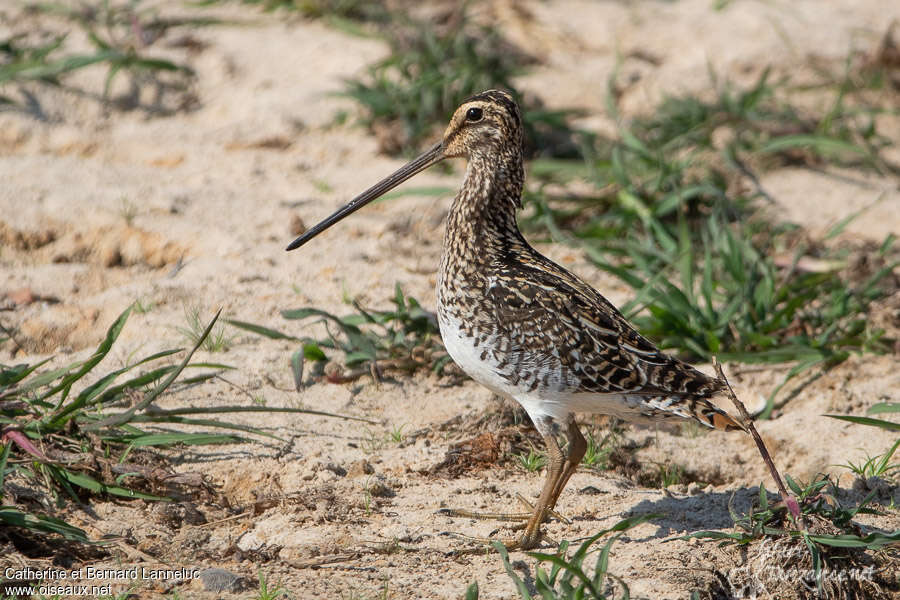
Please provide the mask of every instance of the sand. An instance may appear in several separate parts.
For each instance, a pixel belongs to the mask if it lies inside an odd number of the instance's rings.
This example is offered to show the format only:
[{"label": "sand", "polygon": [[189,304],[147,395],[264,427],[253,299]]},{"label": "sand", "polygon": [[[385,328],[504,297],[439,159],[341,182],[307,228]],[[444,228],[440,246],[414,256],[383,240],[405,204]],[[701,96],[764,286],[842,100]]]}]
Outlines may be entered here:
[{"label": "sand", "polygon": [[[42,86],[6,89],[14,95],[30,91],[40,102],[30,110],[0,110],[0,292],[8,309],[0,318],[18,330],[17,344],[4,344],[2,363],[32,362],[51,355],[56,365],[88,356],[117,315],[136,300],[149,309],[133,315],[104,367],[115,369],[134,356],[183,345],[184,312],[196,309],[206,320],[221,307],[224,316],[305,335],[322,332],[280,318],[279,310],[313,305],[341,314],[352,311],[341,299],[348,295],[376,307],[387,307],[396,283],[432,310],[443,222],[451,198],[406,196],[371,206],[297,253],[285,253],[296,217],[309,226],[402,163],[378,154],[376,140],[354,124],[335,125],[335,114],[356,108],[334,92],[389,50],[380,40],[350,36],[325,24],[228,5],[207,10],[244,22],[195,30],[203,49],[165,48],[164,54],[190,63],[197,73],[189,92],[140,90],[136,107],[109,107],[88,94]],[[487,433],[505,435],[522,449],[535,437],[525,425],[477,425],[479,415],[499,412],[489,392],[469,380],[458,386],[428,374],[376,383],[365,377],[349,384],[316,383],[294,392],[287,359],[296,346],[229,329],[229,350],[196,357],[237,366],[227,377],[165,397],[160,406],[243,404],[304,407],[370,418],[376,425],[308,415],[243,415],[237,420],[270,429],[289,442],[166,451],[178,472],[204,474],[218,491],[220,501],[178,510],[134,502],[96,502],[90,511],[74,511],[69,519],[95,535],[122,534],[128,546],[175,568],[220,566],[256,582],[260,570],[301,598],[460,598],[469,582],[478,581],[483,599],[513,598],[516,591],[495,552],[453,553],[473,546],[444,532],[491,536],[498,524],[436,515],[440,507],[457,506],[481,510],[518,510],[515,494],[535,498],[543,478],[508,461],[453,471],[437,469],[451,445]],[[605,84],[620,60],[622,118],[649,110],[665,95],[712,92],[709,71],[743,84],[754,80],[766,65],[785,75],[807,58],[838,61],[852,50],[872,50],[900,9],[894,2],[733,2],[716,11],[709,0],[621,3],[583,1],[487,3],[478,9],[543,59],[517,81],[552,107],[583,108],[582,126],[612,134],[616,125],[605,112]],[[631,515],[663,514],[629,532],[614,545],[610,570],[629,584],[633,598],[741,597],[713,593],[736,567],[734,554],[716,548],[716,543],[676,540],[678,536],[704,529],[733,530],[727,504],[745,512],[761,484],[775,489],[751,442],[745,436],[626,427],[623,436],[645,468],[681,464],[692,482],[659,489],[639,484],[624,468],[601,472],[584,468],[573,476],[557,506],[573,523],[551,522],[545,529],[552,540],[584,538]],[[896,355],[854,357],[811,383],[758,427],[781,468],[800,480],[830,472],[852,498],[853,475],[838,465],[883,452],[895,440],[889,433],[821,417],[826,413],[860,414],[877,402],[900,401],[900,372]],[[818,234],[860,207],[874,205],[845,230],[846,240],[880,242],[887,233],[900,233],[900,190],[896,178],[849,172],[842,177],[786,167],[766,174],[761,182],[785,216]],[[539,249],[588,280],[618,305],[628,300],[628,288],[590,265],[578,249],[541,243]],[[757,404],[780,382],[786,368],[728,370],[748,404]],[[133,593],[144,599],[174,588],[183,598],[256,597],[252,589],[220,596],[195,581],[170,588],[145,581]],[[2,7],[0,35],[33,27],[38,20],[17,7]],[[461,164],[450,174],[433,171],[420,175],[414,185],[458,186]],[[67,81],[80,89],[102,90],[103,67],[82,71]],[[900,527],[897,511],[876,520],[885,530]],[[194,14],[177,2],[156,2],[162,11]],[[513,551],[520,577],[534,560]],[[126,76],[113,86],[113,99],[130,92]],[[900,502],[897,487],[882,492],[881,503]],[[583,417],[596,433],[606,431],[602,419]],[[196,508],[204,517],[210,524],[184,517]],[[129,553],[109,562],[139,560]]]}]

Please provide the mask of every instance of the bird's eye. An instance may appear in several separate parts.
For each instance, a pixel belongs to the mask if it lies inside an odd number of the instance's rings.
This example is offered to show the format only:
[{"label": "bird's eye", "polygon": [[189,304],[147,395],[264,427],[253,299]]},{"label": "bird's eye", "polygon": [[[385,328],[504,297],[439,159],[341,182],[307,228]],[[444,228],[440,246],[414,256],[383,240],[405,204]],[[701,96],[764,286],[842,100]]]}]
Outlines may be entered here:
[{"label": "bird's eye", "polygon": [[481,120],[483,116],[483,109],[476,107],[472,107],[467,110],[466,115],[466,120],[469,122],[477,122]]}]

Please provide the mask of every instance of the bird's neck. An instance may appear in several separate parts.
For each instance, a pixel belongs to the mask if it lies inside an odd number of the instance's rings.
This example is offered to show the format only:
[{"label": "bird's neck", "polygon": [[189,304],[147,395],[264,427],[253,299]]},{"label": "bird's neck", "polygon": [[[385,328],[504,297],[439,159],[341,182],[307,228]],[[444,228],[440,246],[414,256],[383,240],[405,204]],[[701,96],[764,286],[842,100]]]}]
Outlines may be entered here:
[{"label": "bird's neck", "polygon": [[502,161],[470,157],[464,182],[451,207],[445,232],[437,289],[437,304],[439,317],[449,318],[454,311],[467,305],[467,298],[473,301],[489,293],[491,274],[512,256],[526,251],[529,247],[519,231],[516,220],[516,211],[521,205],[521,196],[524,180],[524,171],[520,156],[512,156]]},{"label": "bird's neck", "polygon": [[524,171],[520,155],[493,156],[489,159],[478,155],[470,157],[463,184],[450,209],[445,236],[445,254],[453,247],[468,246],[483,253],[501,249],[507,244],[521,239],[516,222],[516,210],[521,207],[521,197],[524,181]]}]

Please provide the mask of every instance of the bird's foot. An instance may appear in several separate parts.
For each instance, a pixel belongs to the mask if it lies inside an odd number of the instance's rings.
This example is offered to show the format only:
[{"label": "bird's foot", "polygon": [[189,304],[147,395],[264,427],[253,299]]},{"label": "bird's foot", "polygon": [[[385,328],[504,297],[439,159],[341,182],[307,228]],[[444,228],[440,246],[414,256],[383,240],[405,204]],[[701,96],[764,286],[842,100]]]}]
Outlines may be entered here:
[{"label": "bird's foot", "polygon": [[441,534],[465,541],[479,544],[478,547],[456,550],[455,553],[460,554],[472,554],[481,553],[487,550],[484,545],[492,546],[496,541],[500,543],[505,547],[507,551],[524,550],[532,549],[536,547],[547,538],[543,533],[539,533],[530,537],[526,534],[517,538],[504,538],[472,536],[455,532],[442,532]]},{"label": "bird's foot", "polygon": [[[514,513],[487,513],[477,512],[466,509],[447,508],[438,510],[436,514],[441,514],[455,517],[472,518],[482,520],[511,521],[520,521],[525,522],[529,520],[534,513],[534,505],[517,492],[516,496],[519,502],[525,506],[527,510],[522,512]],[[552,509],[548,509],[544,521],[551,516],[564,523],[570,525],[571,521]]]},{"label": "bird's foot", "polygon": [[[524,530],[520,538],[499,538],[493,537],[496,530],[487,537],[470,536],[453,532],[444,532],[443,535],[447,535],[470,542],[489,545],[499,541],[509,550],[527,550],[538,546],[546,538],[540,531],[540,523],[544,522],[551,516],[567,524],[572,524],[569,520],[550,508],[543,508],[543,517],[538,520],[535,506],[521,495],[517,493],[516,498],[528,510],[518,513],[484,513],[472,511],[465,509],[441,509],[436,513],[457,517],[504,521],[519,521],[509,528],[515,530]],[[480,548],[461,551],[465,553],[480,552],[484,548]]]}]

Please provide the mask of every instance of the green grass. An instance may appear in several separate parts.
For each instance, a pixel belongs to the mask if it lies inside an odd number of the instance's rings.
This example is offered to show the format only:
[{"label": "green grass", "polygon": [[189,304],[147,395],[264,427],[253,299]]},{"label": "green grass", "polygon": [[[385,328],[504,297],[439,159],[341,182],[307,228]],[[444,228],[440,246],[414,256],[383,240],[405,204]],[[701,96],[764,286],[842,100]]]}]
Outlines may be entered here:
[{"label": "green grass", "polygon": [[278,584],[273,585],[267,581],[266,576],[260,568],[258,575],[259,581],[259,585],[255,599],[258,600],[274,600],[281,597],[291,597],[287,589]]},{"label": "green grass", "polygon": [[197,305],[184,308],[184,315],[185,325],[176,327],[177,331],[190,343],[194,345],[199,344],[203,350],[214,353],[228,351],[235,337],[227,335],[223,325],[218,325],[211,331],[207,333],[201,315],[202,310]]},{"label": "green grass", "polygon": [[[527,577],[532,580],[539,597],[543,600],[612,600],[617,598],[626,599],[630,597],[627,584],[619,577],[609,571],[612,546],[628,530],[658,515],[644,515],[625,519],[589,538],[570,554],[570,543],[566,541],[561,542],[555,553],[530,552],[526,554],[537,561],[532,574],[530,568]],[[532,600],[531,591],[513,567],[506,549],[500,542],[494,542],[493,546],[500,555],[502,562],[520,597],[524,600]],[[465,596],[465,600],[477,600],[479,596],[478,585],[476,581],[468,587]],[[603,537],[608,537],[601,547],[594,547]],[[550,564],[549,572],[542,567],[545,562]],[[591,567],[588,559],[593,559],[593,554],[597,554]]]},{"label": "green grass", "polygon": [[369,66],[365,76],[347,81],[344,94],[356,100],[363,109],[361,123],[379,135],[381,150],[391,154],[410,153],[420,149],[424,143],[438,139],[453,112],[465,98],[488,89],[502,88],[510,91],[520,103],[531,149],[534,154],[556,156],[575,156],[576,150],[567,120],[572,111],[550,111],[523,97],[516,89],[512,79],[534,60],[504,39],[495,27],[477,24],[467,16],[467,5],[461,5],[442,25],[417,21],[405,14],[391,14],[390,26],[382,31],[392,50],[388,57]]},{"label": "green grass", "polygon": [[[405,296],[398,283],[393,298],[394,309],[381,311],[364,308],[357,302],[348,298],[356,312],[345,316],[338,316],[322,310],[310,307],[281,311],[283,319],[303,321],[304,328],[320,324],[326,329],[324,337],[315,338],[308,336],[300,337],[267,327],[238,320],[227,320],[232,326],[272,339],[280,339],[299,342],[300,346],[292,355],[290,362],[295,384],[299,390],[302,386],[305,363],[311,360],[314,365],[312,377],[337,383],[351,381],[368,374],[379,381],[387,371],[410,374],[422,370],[442,373],[450,360],[441,342],[435,316],[424,310],[416,299]],[[326,372],[324,367],[327,360],[326,350],[341,354],[346,369]]]},{"label": "green grass", "polygon": [[[831,418],[868,426],[872,426],[890,431],[900,431],[900,423],[877,418],[843,415],[824,415]],[[871,415],[878,414],[885,414],[900,413],[900,403],[896,402],[882,402],[874,405],[869,408],[867,412]]]},{"label": "green grass", "polygon": [[[828,476],[817,476],[808,483],[800,483],[785,474],[787,488],[781,491],[794,497],[798,514],[790,515],[785,497],[779,502],[772,502],[765,488],[760,484],[758,499],[746,514],[737,514],[729,502],[729,510],[735,525],[735,531],[699,531],[675,539],[699,539],[718,540],[720,547],[737,546],[738,569],[731,571],[727,578],[732,590],[738,589],[753,595],[762,591],[775,597],[803,588],[823,598],[893,598],[898,590],[898,582],[889,566],[900,560],[900,529],[886,531],[856,521],[858,515],[885,515],[873,503],[878,492],[873,491],[856,503],[841,500],[841,491]],[[850,465],[851,469],[864,475],[889,472],[888,462],[900,443],[899,439],[888,452],[861,465]],[[827,415],[851,422],[895,431],[896,423],[863,417]],[[882,413],[900,412],[900,403],[882,403],[872,407],[869,412]],[[847,573],[859,573],[860,577],[847,577]]]},{"label": "green grass", "polygon": [[[47,371],[38,372],[51,358],[34,364],[0,365],[0,524],[49,538],[59,536],[68,541],[91,542],[85,532],[48,513],[48,507],[64,508],[69,501],[82,503],[93,497],[170,501],[158,491],[167,488],[141,465],[161,463],[153,450],[172,446],[238,443],[259,438],[280,439],[264,430],[215,418],[216,414],[244,412],[286,412],[352,418],[302,409],[243,406],[190,407],[173,409],[158,409],[154,402],[167,392],[209,381],[231,366],[215,363],[190,361],[215,326],[217,315],[205,327],[191,348],[162,350],[101,374],[98,367],[112,350],[131,313],[130,307],[110,326],[103,341],[89,358]],[[27,487],[44,500],[33,506],[12,503],[12,498],[5,498],[4,481]],[[177,354],[182,356],[176,364],[169,363]]]},{"label": "green grass", "polygon": [[[181,385],[210,380],[219,370],[231,368],[224,365],[189,362],[197,346],[190,350],[178,365],[158,366],[158,362],[181,351],[176,349],[156,353],[125,367],[110,372],[72,395],[73,386],[93,371],[112,348],[131,312],[130,307],[113,324],[96,352],[86,360],[36,375],[35,371],[48,361],[30,365],[0,366],[0,422],[2,429],[0,460],[0,494],[6,477],[20,480],[62,502],[66,496],[77,501],[86,494],[100,494],[163,501],[161,496],[146,493],[130,484],[131,473],[114,479],[103,478],[99,465],[106,464],[114,457],[112,464],[123,464],[135,449],[180,444],[205,444],[234,442],[241,439],[233,434],[163,433],[148,432],[134,426],[138,423],[190,422],[180,417],[166,418],[145,412],[153,401],[170,387],[186,368],[205,368],[212,371],[181,379]],[[69,540],[88,542],[83,531],[53,517],[27,512],[13,505],[0,506],[0,523],[33,531],[58,534]],[[115,382],[138,367],[151,368],[120,383]],[[96,452],[100,453],[92,468],[88,459]],[[54,452],[71,458],[53,458]],[[108,413],[113,407],[120,407],[119,412]],[[97,436],[97,444],[92,443],[90,436]]]},{"label": "green grass", "polygon": [[122,196],[119,201],[118,212],[119,215],[128,226],[133,226],[135,218],[140,214],[140,208],[137,203],[126,197]]},{"label": "green grass", "polygon": [[[867,461],[857,464],[848,461],[844,466],[859,477],[866,479],[873,477],[878,477],[896,480],[900,474],[900,463],[891,463],[890,461],[900,445],[900,438],[884,453],[871,457],[867,457]],[[900,423],[877,418],[842,415],[824,415],[832,418],[862,425],[875,427],[889,431],[900,432]],[[900,413],[900,403],[892,402],[882,402],[869,407],[868,414],[885,414]]]},{"label": "green grass", "polygon": [[613,427],[606,435],[601,438],[595,431],[588,431],[585,437],[587,444],[585,453],[582,459],[582,463],[585,467],[603,470],[609,469],[609,457],[619,444],[621,440],[621,430],[617,427]]},{"label": "green grass", "polygon": [[900,471],[900,463],[892,463],[890,462],[894,454],[900,445],[900,438],[891,447],[888,451],[883,454],[872,457],[867,456],[867,460],[860,463],[853,463],[849,461],[843,466],[859,477],[865,479],[872,477],[878,477],[886,479],[894,479]]},{"label": "green grass", "polygon": [[666,463],[657,465],[658,473],[659,487],[663,489],[682,483],[684,479],[684,467],[677,464]]},{"label": "green grass", "polygon": [[[777,267],[774,258],[780,239],[749,222],[727,224],[722,216],[713,214],[702,222],[699,243],[694,241],[685,218],[680,220],[674,239],[649,235],[642,247],[635,242],[619,265],[606,262],[602,266],[633,287],[637,297],[622,308],[642,331],[665,348],[673,348],[708,361],[716,354],[721,360],[754,363],[797,362],[784,382],[809,368],[839,364],[853,352],[885,351],[890,348],[881,331],[870,327],[867,312],[872,302],[884,296],[893,264],[885,265],[859,285],[850,285],[839,271],[807,272],[794,268],[804,249],[796,250],[792,267]],[[877,257],[892,261],[893,239],[889,239]],[[607,258],[591,251],[597,261]],[[780,385],[769,399],[771,406]],[[637,308],[647,308],[644,313],[636,313]]]},{"label": "green grass", "polygon": [[392,427],[389,433],[390,439],[393,443],[399,444],[404,440],[405,436],[403,432],[404,425]]},{"label": "green grass", "polygon": [[[876,555],[884,561],[896,561],[898,557],[896,547],[900,539],[900,531],[881,531],[859,525],[854,520],[858,514],[882,514],[868,506],[876,492],[870,494],[854,507],[843,506],[837,498],[837,487],[826,477],[818,478],[807,484],[801,484],[785,475],[788,486],[800,503],[803,524],[799,527],[788,518],[786,506],[782,503],[772,503],[764,487],[760,485],[758,502],[747,514],[739,515],[732,511],[736,532],[700,531],[676,539],[707,539],[720,541],[720,546],[727,545],[764,548],[777,542],[787,560],[778,566],[786,572],[802,573],[803,584],[824,594],[829,572],[839,572],[869,564],[869,557]],[[793,586],[799,582],[791,581],[782,584]]]},{"label": "green grass", "polygon": [[148,313],[152,311],[156,308],[156,304],[153,300],[145,298],[139,298],[134,301],[133,306],[133,311],[137,314],[144,314]]},{"label": "green grass", "polygon": [[0,39],[0,104],[20,104],[19,100],[8,92],[10,86],[27,82],[56,86],[65,85],[67,76],[76,71],[96,66],[106,67],[106,75],[102,90],[89,92],[100,93],[102,100],[108,100],[112,84],[121,75],[126,74],[136,86],[151,83],[162,90],[185,92],[194,73],[190,67],[155,54],[152,47],[174,30],[192,28],[212,24],[218,21],[201,18],[162,18],[153,10],[140,9],[138,3],[111,1],[76,7],[63,4],[36,4],[34,10],[62,17],[69,25],[83,31],[93,48],[86,52],[74,52],[68,49],[67,41],[68,33],[48,33],[49,41],[36,43],[25,33],[16,33],[5,39]]},{"label": "green grass", "polygon": [[532,448],[528,452],[514,455],[518,466],[527,472],[536,472],[543,468],[547,463],[547,458],[545,454],[536,451]]},{"label": "green grass", "polygon": [[[232,0],[236,3],[258,7],[265,11],[279,11],[294,12],[311,19],[323,18],[340,22],[345,20],[352,21],[383,21],[387,14],[381,3],[364,0]],[[199,5],[210,5],[224,2],[223,0],[200,0]]]}]

